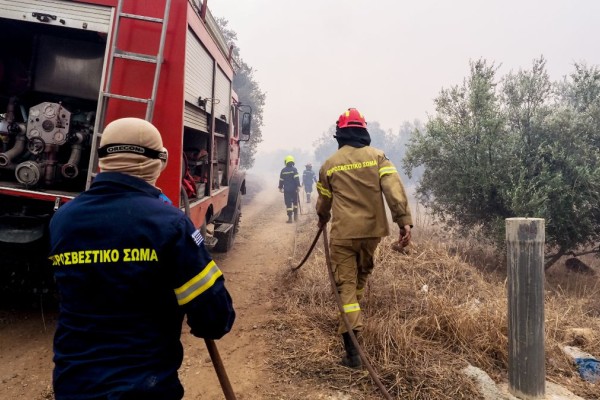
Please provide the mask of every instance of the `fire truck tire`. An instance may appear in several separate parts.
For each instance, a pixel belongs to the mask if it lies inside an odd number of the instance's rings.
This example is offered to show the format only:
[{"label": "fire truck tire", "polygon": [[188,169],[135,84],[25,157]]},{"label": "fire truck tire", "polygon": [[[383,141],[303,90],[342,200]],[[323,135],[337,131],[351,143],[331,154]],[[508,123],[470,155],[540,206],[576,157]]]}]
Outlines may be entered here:
[{"label": "fire truck tire", "polygon": [[236,210],[233,217],[231,222],[233,225],[233,227],[223,234],[216,232],[216,237],[218,241],[214,248],[214,252],[226,252],[232,249],[238,230],[241,218],[241,193],[238,194],[236,201]]}]

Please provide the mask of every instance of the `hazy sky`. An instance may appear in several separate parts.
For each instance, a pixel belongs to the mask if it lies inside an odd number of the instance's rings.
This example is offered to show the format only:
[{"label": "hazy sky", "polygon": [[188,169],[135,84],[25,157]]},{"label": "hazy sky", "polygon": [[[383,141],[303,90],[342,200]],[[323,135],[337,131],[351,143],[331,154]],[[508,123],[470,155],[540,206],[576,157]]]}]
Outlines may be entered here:
[{"label": "hazy sky", "polygon": [[600,0],[333,0],[207,0],[213,15],[227,19],[231,29],[237,33],[242,58],[255,69],[255,78],[266,95],[264,114],[263,141],[258,151],[270,151],[276,149],[311,148],[314,141],[333,124],[341,112],[350,107],[356,107],[371,121],[378,121],[383,129],[397,131],[403,121],[417,118],[423,121],[434,111],[433,100],[440,90],[460,83],[469,73],[469,59],[484,58],[502,65],[498,74],[529,67],[533,59],[544,55],[551,78],[555,80],[573,71],[573,62],[584,61],[591,65],[600,65]]}]

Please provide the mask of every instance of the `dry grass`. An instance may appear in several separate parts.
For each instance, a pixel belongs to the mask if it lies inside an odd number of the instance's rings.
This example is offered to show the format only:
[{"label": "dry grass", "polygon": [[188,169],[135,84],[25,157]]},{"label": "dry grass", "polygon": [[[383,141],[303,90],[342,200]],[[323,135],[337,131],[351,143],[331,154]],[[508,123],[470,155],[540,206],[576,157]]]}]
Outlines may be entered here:
[{"label": "dry grass", "polygon": [[[452,241],[452,245],[445,244],[449,236],[425,221],[426,226],[418,226],[408,255],[390,250],[391,238],[385,239],[378,249],[376,267],[362,302],[366,325],[360,339],[367,354],[392,396],[401,399],[473,399],[482,398],[473,382],[459,371],[469,363],[483,369],[497,382],[506,381],[508,361],[507,309],[505,271],[496,255],[480,241]],[[276,337],[276,351],[273,358],[275,369],[290,379],[298,378],[351,395],[353,399],[374,399],[380,396],[365,370],[356,372],[340,366],[339,359],[343,351],[340,338],[336,334],[337,312],[326,270],[321,240],[307,263],[296,274],[284,269],[278,278],[278,320],[272,327]],[[564,386],[584,398],[598,399],[599,387],[580,379],[573,365],[560,349],[565,344],[578,345],[585,351],[600,356],[600,284],[598,278],[562,273],[558,270],[547,277],[546,316],[546,341],[547,379]],[[298,229],[295,260],[301,259],[313,238],[316,223],[308,218]],[[589,328],[596,333],[596,339],[575,344],[569,334],[570,328]]]}]

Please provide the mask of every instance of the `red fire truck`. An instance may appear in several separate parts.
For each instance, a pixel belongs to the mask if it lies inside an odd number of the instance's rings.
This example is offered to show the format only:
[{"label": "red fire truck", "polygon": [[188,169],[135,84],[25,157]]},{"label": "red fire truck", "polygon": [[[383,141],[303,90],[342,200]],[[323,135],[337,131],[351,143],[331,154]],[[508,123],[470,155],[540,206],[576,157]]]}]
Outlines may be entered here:
[{"label": "red fire truck", "polygon": [[97,149],[104,125],[122,116],[149,119],[160,131],[169,154],[169,161],[157,184],[176,206],[186,210],[196,225],[207,231],[207,243],[218,251],[228,251],[232,246],[241,215],[241,197],[246,191],[245,174],[239,168],[240,142],[248,139],[250,132],[251,109],[238,101],[232,87],[234,72],[231,51],[207,7],[207,1],[189,0],[0,0],[0,221],[0,258],[15,271],[9,272],[13,280],[24,279],[17,263],[7,262],[22,253],[30,253],[28,245],[44,242],[48,222],[55,210],[90,186],[97,171]]}]

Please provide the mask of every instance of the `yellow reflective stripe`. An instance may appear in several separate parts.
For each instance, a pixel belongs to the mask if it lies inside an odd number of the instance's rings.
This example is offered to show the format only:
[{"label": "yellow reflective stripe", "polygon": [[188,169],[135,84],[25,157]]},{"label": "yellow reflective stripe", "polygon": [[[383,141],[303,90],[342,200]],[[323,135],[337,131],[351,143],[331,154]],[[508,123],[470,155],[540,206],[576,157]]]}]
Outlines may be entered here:
[{"label": "yellow reflective stripe", "polygon": [[299,177],[299,174],[296,174],[295,173],[294,178]]},{"label": "yellow reflective stripe", "polygon": [[280,177],[280,181],[283,181],[285,179],[281,178]]},{"label": "yellow reflective stripe", "polygon": [[331,193],[328,189],[324,188],[321,182],[317,182],[317,186],[316,184],[317,189],[323,196],[327,197],[332,198],[332,194]]},{"label": "yellow reflective stripe", "polygon": [[397,173],[397,169],[394,167],[389,166],[387,167],[383,167],[379,169],[379,176],[381,177],[387,174]]},{"label": "yellow reflective stripe", "polygon": [[360,307],[359,303],[350,303],[352,304],[347,304],[343,306],[344,311],[345,313],[349,313],[356,312],[361,310]]},{"label": "yellow reflective stripe", "polygon": [[176,297],[179,305],[183,305],[189,302],[210,288],[219,277],[222,276],[222,273],[213,260],[201,271],[201,272],[183,285],[175,290]]}]

